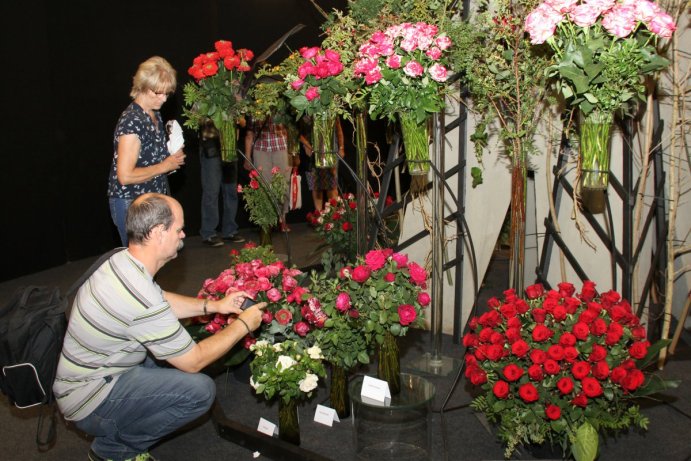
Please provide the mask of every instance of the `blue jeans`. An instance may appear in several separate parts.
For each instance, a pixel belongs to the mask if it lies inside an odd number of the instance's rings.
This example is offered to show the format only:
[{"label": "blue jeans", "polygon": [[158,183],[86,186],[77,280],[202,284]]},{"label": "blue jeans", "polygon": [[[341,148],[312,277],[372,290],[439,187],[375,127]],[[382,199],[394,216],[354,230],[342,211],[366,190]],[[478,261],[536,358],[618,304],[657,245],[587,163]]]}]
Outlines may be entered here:
[{"label": "blue jeans", "polygon": [[109,200],[110,211],[112,219],[117,228],[123,246],[128,247],[128,241],[126,229],[126,221],[127,211],[132,201],[131,199],[126,199],[114,197],[110,197]]},{"label": "blue jeans", "polygon": [[[223,170],[224,166],[221,161],[220,152],[217,148],[206,146],[200,150],[202,195],[201,208],[201,225],[200,234],[203,240],[216,235],[219,222],[219,195],[222,196],[223,211],[221,222],[222,237],[228,237],[237,233],[238,229],[236,218],[238,206],[237,181],[237,173],[228,175],[224,178]],[[237,161],[232,165],[225,164],[230,168],[237,168]],[[214,156],[214,150],[219,153]]]},{"label": "blue jeans", "polygon": [[133,457],[148,450],[151,446],[164,437],[207,412],[215,399],[216,389],[214,381],[207,375],[199,373],[188,373],[172,368],[158,367],[151,358],[121,376],[108,396],[89,416],[74,423],[78,428],[94,437],[91,447],[94,452],[101,457],[118,461]]}]

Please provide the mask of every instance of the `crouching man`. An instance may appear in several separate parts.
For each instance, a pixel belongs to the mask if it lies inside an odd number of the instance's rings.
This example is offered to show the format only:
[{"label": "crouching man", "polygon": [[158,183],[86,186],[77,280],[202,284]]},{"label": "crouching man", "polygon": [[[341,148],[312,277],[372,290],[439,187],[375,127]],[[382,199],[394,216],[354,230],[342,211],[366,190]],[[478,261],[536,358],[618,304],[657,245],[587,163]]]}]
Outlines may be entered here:
[{"label": "crouching man", "polygon": [[[207,412],[215,399],[215,385],[212,379],[199,371],[225,354],[241,339],[260,325],[264,302],[243,311],[240,307],[248,293],[239,291],[217,301],[209,301],[163,291],[154,280],[155,274],[183,248],[184,220],[182,207],[175,199],[161,194],[146,194],[135,199],[128,211],[126,225],[129,242],[128,248],[115,254],[91,275],[79,289],[75,298],[53,388],[57,403],[65,418],[74,422],[78,428],[94,437],[89,454],[89,460],[153,460],[147,449],[167,435]],[[195,343],[178,320],[216,312],[238,315],[238,320],[211,337]],[[159,367],[151,357],[166,362],[172,367]]]}]

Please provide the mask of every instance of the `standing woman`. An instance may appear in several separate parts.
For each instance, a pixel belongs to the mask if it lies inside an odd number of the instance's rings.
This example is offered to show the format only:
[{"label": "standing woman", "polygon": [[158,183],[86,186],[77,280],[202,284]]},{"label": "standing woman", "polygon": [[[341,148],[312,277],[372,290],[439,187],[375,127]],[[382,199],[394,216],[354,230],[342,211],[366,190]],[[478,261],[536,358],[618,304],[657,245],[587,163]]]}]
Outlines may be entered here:
[{"label": "standing woman", "polygon": [[140,64],[134,77],[130,95],[133,101],[122,113],[115,128],[113,144],[114,154],[109,178],[108,193],[111,216],[118,230],[123,246],[127,246],[128,240],[125,225],[125,219],[129,205],[136,197],[145,193],[154,192],[170,195],[167,174],[178,169],[184,164],[185,154],[182,149],[172,154],[168,152],[166,142],[166,130],[159,111],[176,87],[176,72],[166,60],[160,57],[154,56]]}]

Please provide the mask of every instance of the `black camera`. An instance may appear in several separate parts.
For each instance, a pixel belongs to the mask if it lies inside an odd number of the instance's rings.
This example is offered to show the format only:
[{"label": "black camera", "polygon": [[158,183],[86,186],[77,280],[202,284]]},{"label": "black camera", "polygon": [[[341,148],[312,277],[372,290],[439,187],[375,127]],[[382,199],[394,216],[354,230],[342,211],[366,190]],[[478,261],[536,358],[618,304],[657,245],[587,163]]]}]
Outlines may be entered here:
[{"label": "black camera", "polygon": [[243,310],[244,310],[248,308],[257,303],[256,302],[256,301],[248,297],[243,301],[243,302],[240,308]]}]

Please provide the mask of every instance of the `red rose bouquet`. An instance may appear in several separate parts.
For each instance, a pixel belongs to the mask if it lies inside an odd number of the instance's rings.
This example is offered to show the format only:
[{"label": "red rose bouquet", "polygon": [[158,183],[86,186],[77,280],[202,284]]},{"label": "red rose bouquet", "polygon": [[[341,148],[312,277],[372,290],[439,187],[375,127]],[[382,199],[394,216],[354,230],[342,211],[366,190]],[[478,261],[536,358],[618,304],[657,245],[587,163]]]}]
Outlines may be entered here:
[{"label": "red rose bouquet", "polygon": [[470,331],[463,336],[463,344],[467,348],[465,376],[476,386],[480,386],[483,392],[473,400],[472,407],[498,426],[499,435],[506,444],[505,457],[509,457],[519,444],[549,444],[561,446],[565,454],[573,456],[577,461],[594,460],[598,450],[598,432],[613,431],[635,426],[646,429],[648,420],[639,410],[633,398],[677,386],[679,382],[665,382],[647,377],[642,370],[651,361],[662,346],[662,342],[652,346],[646,339],[646,331],[626,300],[613,290],[597,295],[594,283],[586,281],[578,295],[571,283],[560,283],[557,290],[545,291],[540,284],[526,288],[527,301],[516,296],[514,290],[506,290],[504,302],[495,298],[489,299],[487,312],[469,320]]},{"label": "red rose bouquet", "polygon": [[224,40],[215,41],[215,50],[197,56],[193,61],[193,65],[188,69],[188,73],[194,78],[194,82],[188,82],[183,89],[185,101],[184,117],[186,117],[185,126],[195,129],[201,128],[207,119],[211,119],[218,130],[221,138],[222,156],[224,161],[233,161],[236,157],[236,122],[247,110],[248,104],[242,93],[242,89],[245,75],[251,68],[249,63],[254,57],[253,51],[246,49],[233,50],[232,42]]},{"label": "red rose bouquet", "polygon": [[308,213],[306,217],[309,224],[311,224],[318,234],[322,236],[331,248],[333,256],[341,262],[353,261],[357,251],[356,229],[357,211],[357,202],[354,194],[348,193],[331,199],[326,202],[322,211],[318,210]]}]

